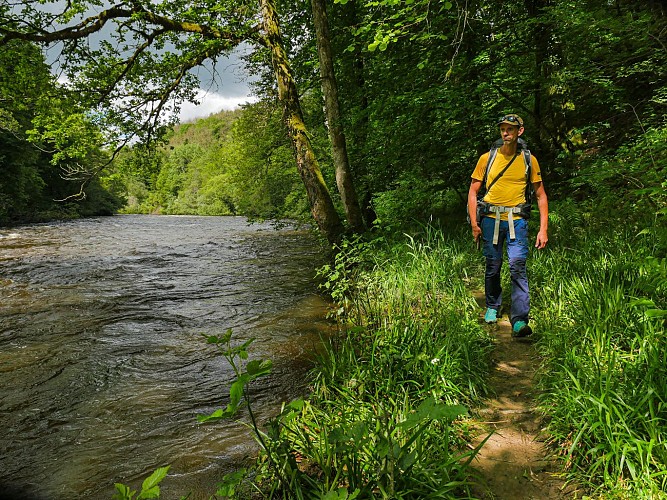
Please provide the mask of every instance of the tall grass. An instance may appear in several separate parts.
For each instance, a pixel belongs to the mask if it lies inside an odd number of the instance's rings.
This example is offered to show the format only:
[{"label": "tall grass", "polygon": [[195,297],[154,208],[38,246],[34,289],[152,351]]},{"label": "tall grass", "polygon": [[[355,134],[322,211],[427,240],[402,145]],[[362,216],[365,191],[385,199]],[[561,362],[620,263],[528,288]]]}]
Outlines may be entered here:
[{"label": "tall grass", "polygon": [[[312,392],[306,400],[288,404],[263,437],[272,467],[260,468],[255,480],[265,497],[346,499],[361,498],[469,498],[472,476],[468,466],[478,449],[470,450],[465,419],[458,419],[486,393],[492,340],[479,322],[479,309],[471,293],[482,284],[482,257],[472,251],[467,227],[452,235],[427,227],[418,235],[406,236],[397,244],[381,239],[345,243],[335,262],[322,270],[324,284],[334,298],[340,331],[327,341],[313,371]],[[612,221],[608,213],[594,218],[575,204],[566,202],[553,209],[550,248],[532,254],[529,266],[533,322],[542,363],[538,376],[539,406],[545,418],[552,447],[562,461],[564,472],[602,498],[667,498],[667,339],[664,332],[667,315],[667,232],[663,221]]]},{"label": "tall grass", "polygon": [[664,335],[667,315],[667,264],[665,259],[664,226],[652,224],[649,230],[642,230],[637,226],[607,219],[597,230],[556,217],[562,227],[550,250],[533,258],[531,273],[533,280],[533,306],[540,335],[539,347],[544,361],[540,376],[541,408],[548,421],[548,430],[571,478],[608,497],[629,498],[667,498],[667,340]]},{"label": "tall grass", "polygon": [[[475,303],[465,285],[469,259],[460,247],[461,235],[448,239],[440,232],[427,228],[419,238],[406,237],[398,244],[390,245],[385,242],[345,244],[334,265],[322,270],[328,286],[340,306],[338,313],[340,332],[327,343],[327,348],[319,357],[313,380],[312,393],[298,411],[286,411],[274,424],[272,438],[285,450],[287,463],[290,456],[297,458],[299,480],[283,488],[280,494],[289,498],[464,498],[469,496],[471,481],[469,464],[477,450],[468,449],[465,438],[466,429],[459,417],[466,413],[466,407],[487,390],[485,383],[492,340],[478,323]],[[265,485],[277,480],[268,469],[264,477]]]}]

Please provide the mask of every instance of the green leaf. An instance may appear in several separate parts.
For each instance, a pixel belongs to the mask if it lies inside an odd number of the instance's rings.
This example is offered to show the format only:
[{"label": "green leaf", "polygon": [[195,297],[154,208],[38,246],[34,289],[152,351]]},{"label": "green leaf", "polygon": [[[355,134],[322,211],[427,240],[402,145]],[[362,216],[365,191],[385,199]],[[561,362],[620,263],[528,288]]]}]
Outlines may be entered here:
[{"label": "green leaf", "polygon": [[228,329],[223,335],[219,336],[202,334],[206,339],[207,343],[212,344],[227,344],[231,340],[232,334],[232,330]]},{"label": "green leaf", "polygon": [[226,343],[230,341],[232,336],[232,330],[230,327],[221,338],[222,341]]},{"label": "green leaf", "polygon": [[230,406],[236,407],[240,401],[243,395],[245,386],[250,379],[250,377],[247,373],[242,375],[230,386],[230,400],[231,398]]},{"label": "green leaf", "polygon": [[449,405],[437,403],[431,396],[421,403],[414,413],[410,414],[405,420],[397,425],[406,429],[410,429],[429,419],[436,420],[445,419],[449,421],[453,421],[460,416],[467,414],[467,410],[464,406],[458,405]]},{"label": "green leaf", "polygon": [[143,500],[157,498],[160,496],[160,490],[159,486],[156,486],[152,488],[147,490],[142,490],[138,497],[137,496],[137,500]]},{"label": "green leaf", "polygon": [[655,305],[653,301],[649,299],[643,298],[639,299],[637,299],[630,302],[629,305],[632,307],[655,307]]},{"label": "green leaf", "polygon": [[209,420],[218,419],[222,418],[223,413],[223,409],[219,409],[209,415],[198,415],[196,419],[200,422],[205,422]]},{"label": "green leaf", "polygon": [[449,421],[452,421],[459,417],[468,414],[467,408],[461,405],[453,405],[437,404],[432,410],[429,415],[430,418],[437,420],[445,419]]},{"label": "green leaf", "polygon": [[245,468],[240,469],[240,470],[227,474],[223,477],[222,482],[217,485],[218,489],[216,492],[217,496],[229,497],[233,497],[235,495],[237,486],[241,483],[247,472]]},{"label": "green leaf", "polygon": [[137,490],[133,491],[129,487],[121,483],[115,483],[115,487],[118,493],[113,495],[113,500],[132,500]]},{"label": "green leaf", "polygon": [[650,318],[663,317],[667,316],[667,310],[661,309],[650,309],[645,311],[645,315]]},{"label": "green leaf", "polygon": [[272,368],[272,360],[252,360],[247,364],[246,369],[247,373],[253,377],[253,379],[270,373]]},{"label": "green leaf", "polygon": [[378,458],[382,459],[386,457],[388,455],[389,451],[389,444],[387,440],[381,437],[376,445],[376,454]]},{"label": "green leaf", "polygon": [[413,466],[416,461],[417,457],[417,453],[413,450],[412,452],[402,455],[398,462],[399,467],[402,471],[406,471],[408,469]]},{"label": "green leaf", "polygon": [[197,418],[198,422],[203,423],[210,421],[217,420],[225,419],[231,417],[236,413],[237,407],[230,404],[223,410],[219,409],[209,415],[198,415]]},{"label": "green leaf", "polygon": [[303,399],[299,398],[289,403],[288,407],[289,407],[295,411],[300,411],[304,408],[305,404],[305,402]]},{"label": "green leaf", "polygon": [[352,427],[351,432],[352,437],[356,443],[360,443],[363,441],[364,437],[368,435],[368,427],[365,422],[360,421],[355,423]]},{"label": "green leaf", "polygon": [[136,499],[139,500],[158,498],[160,494],[159,484],[166,476],[170,467],[171,466],[167,466],[156,469],[148,478],[146,478],[142,484],[142,490],[140,494]]},{"label": "green leaf", "polygon": [[147,478],[146,478],[142,484],[142,490],[150,489],[158,485],[166,476],[169,470],[170,466],[165,466],[167,467],[162,467],[157,469]]}]

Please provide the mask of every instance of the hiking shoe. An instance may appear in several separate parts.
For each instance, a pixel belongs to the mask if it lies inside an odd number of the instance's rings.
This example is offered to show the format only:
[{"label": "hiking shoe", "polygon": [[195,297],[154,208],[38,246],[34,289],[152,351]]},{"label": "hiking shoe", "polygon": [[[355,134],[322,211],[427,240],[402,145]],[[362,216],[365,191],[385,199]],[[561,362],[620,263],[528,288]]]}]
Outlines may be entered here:
[{"label": "hiking shoe", "polygon": [[518,321],[513,324],[512,335],[514,337],[526,337],[532,335],[532,330],[530,326],[528,326],[526,322],[522,321]]},{"label": "hiking shoe", "polygon": [[489,324],[498,322],[497,321],[497,309],[487,308],[484,317],[484,321]]}]

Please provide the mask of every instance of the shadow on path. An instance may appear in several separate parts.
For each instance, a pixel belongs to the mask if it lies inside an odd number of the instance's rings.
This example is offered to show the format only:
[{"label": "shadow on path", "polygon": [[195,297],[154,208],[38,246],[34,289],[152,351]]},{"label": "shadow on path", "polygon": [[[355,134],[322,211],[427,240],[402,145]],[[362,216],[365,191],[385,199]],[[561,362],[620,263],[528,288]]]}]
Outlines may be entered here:
[{"label": "shadow on path", "polygon": [[[507,317],[503,315],[496,325],[488,326],[496,340],[496,347],[493,353],[494,366],[490,379],[490,386],[495,395],[487,399],[484,405],[477,410],[478,425],[483,430],[473,444],[477,446],[491,431],[495,431],[484,445],[472,465],[481,478],[482,485],[474,489],[475,498],[501,500],[544,499],[570,499],[580,497],[574,487],[565,487],[565,482],[557,476],[558,465],[547,458],[547,451],[540,438],[541,425],[539,416],[535,410],[533,379],[539,364],[538,356],[530,338],[516,339],[511,337],[511,327]],[[484,294],[475,294],[476,301],[484,307]]]}]

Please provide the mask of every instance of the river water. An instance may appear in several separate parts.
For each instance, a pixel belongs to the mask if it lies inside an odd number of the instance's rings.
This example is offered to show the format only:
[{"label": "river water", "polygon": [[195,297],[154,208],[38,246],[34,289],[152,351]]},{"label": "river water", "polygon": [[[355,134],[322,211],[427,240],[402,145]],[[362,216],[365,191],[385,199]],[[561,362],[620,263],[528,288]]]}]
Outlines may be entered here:
[{"label": "river water", "polygon": [[254,441],[245,427],[234,420],[201,425],[195,418],[227,405],[232,371],[227,363],[201,334],[220,334],[231,328],[237,341],[256,338],[250,349],[251,359],[270,358],[275,363],[272,375],[257,382],[251,392],[261,419],[276,413],[280,404],[304,392],[305,375],[313,352],[330,327],[325,319],[326,304],[316,293],[313,270],[323,262],[321,248],[309,233],[292,229],[275,230],[267,224],[248,225],[243,217],[137,216],[132,215],[0,229],[0,498],[53,500],[68,499],[111,499],[116,481],[140,489],[142,479],[157,467],[171,464],[170,474],[162,483],[162,498],[171,499],[190,494],[189,499],[208,498],[221,476],[254,452]]}]

